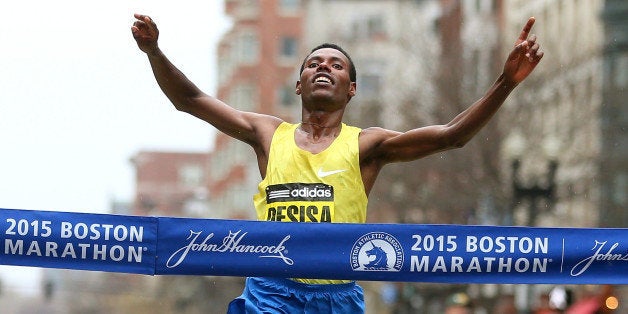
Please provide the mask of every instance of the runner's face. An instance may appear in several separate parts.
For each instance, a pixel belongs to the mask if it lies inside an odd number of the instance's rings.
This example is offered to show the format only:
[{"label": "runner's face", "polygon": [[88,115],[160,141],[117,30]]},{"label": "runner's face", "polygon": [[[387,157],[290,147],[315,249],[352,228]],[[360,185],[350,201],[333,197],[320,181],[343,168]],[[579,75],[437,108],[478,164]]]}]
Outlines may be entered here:
[{"label": "runner's face", "polygon": [[324,48],[315,51],[309,55],[304,64],[304,69],[301,75],[300,80],[297,84],[297,94],[302,95],[303,100],[324,100],[344,103],[348,102],[351,97],[355,95],[355,82],[351,82],[349,75],[349,63],[347,58],[338,50],[331,48]]}]

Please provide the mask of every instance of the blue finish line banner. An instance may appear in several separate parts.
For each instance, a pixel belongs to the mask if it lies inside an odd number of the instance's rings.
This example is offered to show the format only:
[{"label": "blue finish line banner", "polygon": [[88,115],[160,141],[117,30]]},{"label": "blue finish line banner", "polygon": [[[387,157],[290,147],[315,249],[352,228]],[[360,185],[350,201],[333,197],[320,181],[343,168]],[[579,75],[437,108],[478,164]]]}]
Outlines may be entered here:
[{"label": "blue finish line banner", "polygon": [[628,284],[628,229],[541,228],[447,225],[298,223],[132,216],[0,209],[0,264],[159,275],[195,275],[256,276],[455,283],[540,283],[563,284]]}]

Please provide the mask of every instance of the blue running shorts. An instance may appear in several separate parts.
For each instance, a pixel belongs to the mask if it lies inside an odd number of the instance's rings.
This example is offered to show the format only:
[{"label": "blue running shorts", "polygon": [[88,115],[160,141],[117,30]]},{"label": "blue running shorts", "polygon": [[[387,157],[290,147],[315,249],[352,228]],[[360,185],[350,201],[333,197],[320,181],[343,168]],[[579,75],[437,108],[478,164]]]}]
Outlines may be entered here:
[{"label": "blue running shorts", "polygon": [[229,305],[227,314],[276,313],[341,313],[364,313],[364,302],[363,289],[354,282],[343,284],[327,284],[315,285],[296,282],[288,279],[272,278],[250,277],[246,279],[246,284],[242,295],[232,301]]}]

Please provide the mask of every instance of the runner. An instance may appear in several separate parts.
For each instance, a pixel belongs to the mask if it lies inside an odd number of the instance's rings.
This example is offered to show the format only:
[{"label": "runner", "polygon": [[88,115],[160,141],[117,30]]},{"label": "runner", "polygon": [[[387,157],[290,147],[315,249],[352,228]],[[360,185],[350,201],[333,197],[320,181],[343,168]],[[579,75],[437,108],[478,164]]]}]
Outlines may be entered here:
[{"label": "runner", "polygon": [[[381,169],[388,163],[411,161],[439,152],[464,146],[492,117],[515,87],[531,73],[543,56],[535,35],[529,35],[535,19],[529,18],[506,61],[502,73],[484,96],[471,105],[447,124],[423,127],[403,132],[374,127],[361,129],[343,124],[343,116],[348,104],[357,91],[355,67],[348,53],[335,44],[323,44],[314,48],[304,60],[300,70],[300,77],[295,86],[295,94],[300,96],[302,104],[301,121],[293,124],[273,116],[238,110],[203,92],[170,62],[158,45],[159,30],[153,20],[145,15],[135,14],[136,20],[131,29],[138,46],[147,56],[156,79],[161,89],[178,110],[186,112],[209,123],[222,132],[250,145],[256,153],[261,180],[254,202],[259,220],[314,222],[338,222],[365,223],[368,195]],[[363,289],[353,281],[308,279],[247,278],[244,293],[230,304],[228,313],[364,313]]]}]

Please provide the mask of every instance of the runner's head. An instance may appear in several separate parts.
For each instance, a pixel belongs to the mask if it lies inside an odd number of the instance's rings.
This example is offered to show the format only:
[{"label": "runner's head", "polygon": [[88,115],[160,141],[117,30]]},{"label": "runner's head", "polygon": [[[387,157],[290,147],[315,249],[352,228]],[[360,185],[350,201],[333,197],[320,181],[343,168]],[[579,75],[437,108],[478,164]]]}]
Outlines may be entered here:
[{"label": "runner's head", "polygon": [[343,48],[336,44],[330,43],[323,43],[313,48],[310,52],[304,59],[301,66],[299,73],[302,73],[305,67],[306,62],[311,55],[316,51],[321,49],[328,48],[334,49],[342,53],[347,59],[349,67],[349,77],[352,82],[356,82],[357,73],[356,72],[355,66],[351,58],[347,52]]}]

